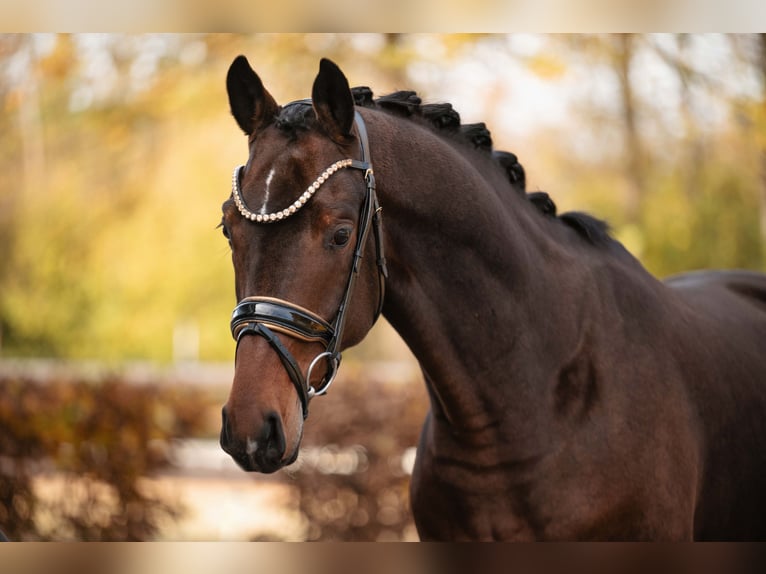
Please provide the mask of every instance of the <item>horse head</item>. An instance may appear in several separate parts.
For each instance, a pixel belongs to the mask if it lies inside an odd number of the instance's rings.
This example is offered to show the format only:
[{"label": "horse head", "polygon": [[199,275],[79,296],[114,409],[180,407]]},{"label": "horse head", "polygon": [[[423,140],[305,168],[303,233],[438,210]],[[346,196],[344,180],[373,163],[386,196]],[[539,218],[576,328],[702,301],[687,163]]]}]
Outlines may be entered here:
[{"label": "horse head", "polygon": [[232,115],[248,138],[248,161],[234,170],[231,196],[223,204],[222,230],[231,247],[237,302],[231,321],[232,334],[237,342],[234,379],[229,397],[222,413],[221,447],[245,470],[270,473],[296,460],[310,400],[325,391],[337,373],[341,350],[362,340],[376,320],[382,307],[384,270],[379,213],[364,121],[356,110],[347,79],[334,63],[322,59],[312,90],[312,98],[279,106],[242,55],[233,61],[227,76],[227,89]]}]

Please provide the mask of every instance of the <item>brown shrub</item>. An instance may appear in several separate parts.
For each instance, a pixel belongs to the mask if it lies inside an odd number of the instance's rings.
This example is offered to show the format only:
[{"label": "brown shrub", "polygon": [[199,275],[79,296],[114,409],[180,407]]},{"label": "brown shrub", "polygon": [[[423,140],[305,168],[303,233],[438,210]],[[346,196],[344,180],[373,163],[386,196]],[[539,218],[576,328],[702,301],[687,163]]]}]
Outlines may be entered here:
[{"label": "brown shrub", "polygon": [[[211,414],[220,408],[221,388],[207,393],[200,386],[175,384],[133,384],[112,376],[99,383],[55,379],[46,380],[0,376],[0,528],[13,540],[149,540],[155,538],[163,523],[181,516],[182,508],[148,489],[145,479],[170,466],[172,439],[207,436],[217,432],[217,419],[211,423]],[[300,461],[275,477],[296,489],[299,509],[307,521],[307,540],[365,540],[404,539],[414,534],[409,502],[409,477],[401,457],[416,444],[428,404],[422,382],[385,382],[355,375],[351,374],[338,381],[327,396],[313,401],[304,434],[304,448]],[[65,478],[54,496],[41,497],[34,481],[52,476]],[[265,533],[259,539],[279,537]]]},{"label": "brown shrub", "polygon": [[[98,384],[53,380],[44,383],[20,378],[0,379],[0,527],[14,540],[66,539],[83,540],[144,540],[153,538],[162,519],[177,517],[180,510],[142,487],[141,479],[169,465],[169,441],[177,437],[190,436],[198,432],[207,403],[195,393],[175,387],[163,388],[156,385],[131,385],[114,378]],[[33,487],[33,480],[52,472],[64,477],[63,490],[52,500],[39,498]],[[41,523],[41,516],[47,517],[46,524]]]},{"label": "brown shrub", "polygon": [[287,473],[299,493],[299,507],[308,522],[307,539],[356,541],[401,540],[414,535],[409,499],[409,475],[403,464],[403,457],[408,450],[416,445],[427,408],[427,399],[422,383],[386,383],[368,380],[350,379],[337,383],[326,396],[312,401],[311,412],[304,433],[304,447],[317,447],[311,461],[305,453],[297,468],[288,467]]}]

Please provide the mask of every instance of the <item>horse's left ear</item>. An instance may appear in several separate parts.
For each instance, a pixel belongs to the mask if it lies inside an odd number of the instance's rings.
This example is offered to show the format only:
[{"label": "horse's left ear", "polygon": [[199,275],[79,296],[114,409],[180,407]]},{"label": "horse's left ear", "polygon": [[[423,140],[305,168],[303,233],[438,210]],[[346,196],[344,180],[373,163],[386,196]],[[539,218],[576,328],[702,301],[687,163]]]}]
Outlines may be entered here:
[{"label": "horse's left ear", "polygon": [[341,142],[347,139],[350,134],[354,119],[354,100],[347,79],[338,66],[328,59],[323,58],[320,62],[319,72],[314,82],[312,92],[312,98],[315,111],[320,124],[330,137],[335,140]]}]

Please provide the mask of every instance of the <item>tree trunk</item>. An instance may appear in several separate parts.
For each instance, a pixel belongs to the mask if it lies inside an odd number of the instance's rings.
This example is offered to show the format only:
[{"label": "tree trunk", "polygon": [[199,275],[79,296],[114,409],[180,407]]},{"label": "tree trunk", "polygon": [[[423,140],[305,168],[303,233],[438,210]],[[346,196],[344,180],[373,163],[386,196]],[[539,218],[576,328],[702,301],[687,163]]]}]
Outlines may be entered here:
[{"label": "tree trunk", "polygon": [[21,140],[22,156],[23,190],[27,196],[40,193],[43,186],[45,169],[45,154],[43,136],[43,127],[40,109],[40,98],[33,40],[32,36],[27,36],[21,49],[27,55],[27,73],[21,88],[22,96],[21,104],[18,111],[18,122]]},{"label": "tree trunk", "polygon": [[627,220],[632,223],[638,220],[641,210],[641,203],[645,187],[645,176],[643,167],[643,150],[637,124],[635,96],[630,76],[635,49],[634,44],[634,38],[632,34],[621,34],[616,36],[616,69],[619,85],[627,156],[625,166],[628,183],[625,210]]},{"label": "tree trunk", "polygon": [[688,199],[699,193],[702,182],[700,170],[701,166],[705,165],[705,150],[703,137],[698,129],[694,116],[690,73],[687,64],[688,60],[688,45],[689,35],[679,33],[676,37],[676,44],[678,52],[678,59],[674,67],[680,81],[681,101],[680,110],[684,126],[684,148],[686,152],[683,158],[683,189]]}]

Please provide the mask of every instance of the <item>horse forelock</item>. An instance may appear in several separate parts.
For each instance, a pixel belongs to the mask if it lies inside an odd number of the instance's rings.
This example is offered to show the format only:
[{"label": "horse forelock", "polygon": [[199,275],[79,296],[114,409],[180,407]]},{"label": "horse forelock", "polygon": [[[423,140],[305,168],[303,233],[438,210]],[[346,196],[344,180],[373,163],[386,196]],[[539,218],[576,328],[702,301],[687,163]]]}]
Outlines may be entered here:
[{"label": "horse forelock", "polygon": [[311,104],[307,102],[299,101],[287,105],[281,108],[275,119],[275,123],[276,127],[289,136],[293,138],[299,133],[303,131],[307,131],[313,124],[316,117]]}]

